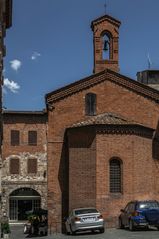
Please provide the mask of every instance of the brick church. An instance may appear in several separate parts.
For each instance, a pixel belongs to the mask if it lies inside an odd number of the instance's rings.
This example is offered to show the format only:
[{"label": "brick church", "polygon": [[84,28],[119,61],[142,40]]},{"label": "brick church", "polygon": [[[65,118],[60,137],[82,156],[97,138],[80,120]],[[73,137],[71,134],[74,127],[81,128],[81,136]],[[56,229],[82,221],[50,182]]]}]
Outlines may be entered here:
[{"label": "brick church", "polygon": [[[46,112],[5,112],[4,117],[4,138],[3,157],[5,168],[1,184],[4,188],[4,203],[9,211],[10,219],[15,220],[23,219],[25,206],[30,207],[40,205],[44,208],[48,207],[49,217],[49,229],[60,231],[65,223],[63,219],[71,209],[79,207],[95,207],[100,210],[104,217],[108,226],[115,226],[121,209],[128,201],[136,199],[159,199],[159,126],[158,122],[159,116],[159,77],[159,71],[150,69],[137,74],[137,82],[119,73],[119,63],[118,59],[119,49],[119,29],[121,22],[110,16],[106,15],[92,21],[91,27],[93,32],[94,52],[94,69],[92,75],[45,95]],[[14,139],[10,141],[10,132]],[[17,214],[21,208],[21,215]],[[13,167],[17,163],[18,167]],[[46,204],[46,196],[48,199]]]},{"label": "brick church", "polygon": [[94,52],[94,70],[92,75],[50,93],[46,94],[46,102],[48,113],[48,197],[49,223],[50,227],[61,227],[64,218],[72,208],[93,206],[101,211],[105,218],[108,226],[116,225],[118,216],[121,208],[123,208],[128,201],[136,199],[159,199],[159,157],[158,153],[159,135],[158,127],[159,111],[159,91],[156,89],[159,82],[159,72],[150,70],[145,71],[138,73],[138,81],[133,80],[119,73],[119,64],[118,60],[119,46],[119,29],[121,22],[110,16],[106,15],[92,21],[91,27],[93,32]]}]

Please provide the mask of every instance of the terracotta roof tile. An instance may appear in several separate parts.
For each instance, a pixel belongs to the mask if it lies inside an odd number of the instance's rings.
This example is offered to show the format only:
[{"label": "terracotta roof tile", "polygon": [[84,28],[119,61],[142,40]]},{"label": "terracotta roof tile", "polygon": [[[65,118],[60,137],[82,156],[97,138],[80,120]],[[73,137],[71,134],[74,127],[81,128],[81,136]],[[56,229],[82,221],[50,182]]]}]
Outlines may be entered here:
[{"label": "terracotta roof tile", "polygon": [[79,127],[91,125],[138,125],[142,126],[141,124],[134,122],[136,121],[131,121],[116,114],[112,113],[105,113],[95,116],[90,116],[90,118],[84,121],[79,122],[72,125],[71,128],[75,127]]}]

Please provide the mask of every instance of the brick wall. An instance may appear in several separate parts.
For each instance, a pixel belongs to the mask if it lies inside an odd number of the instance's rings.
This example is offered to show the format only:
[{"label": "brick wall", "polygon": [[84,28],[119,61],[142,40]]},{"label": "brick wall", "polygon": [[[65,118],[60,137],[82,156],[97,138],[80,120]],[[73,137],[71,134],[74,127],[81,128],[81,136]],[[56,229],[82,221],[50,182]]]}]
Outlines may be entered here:
[{"label": "brick wall", "polygon": [[[159,162],[152,159],[152,143],[151,139],[133,135],[112,135],[98,134],[96,139],[97,145],[97,196],[97,208],[102,212],[106,219],[108,226],[117,225],[117,217],[120,213],[120,209],[124,208],[127,202],[133,200],[151,199],[155,199],[159,200],[159,195],[157,190],[156,192],[156,182],[155,178],[159,173]],[[117,157],[122,160],[123,182],[123,191],[121,194],[109,193],[109,162],[112,157]]]},{"label": "brick wall", "polygon": [[69,164],[69,211],[74,208],[85,207],[96,207],[96,146],[95,133],[93,130],[83,129],[77,129],[69,132]]},{"label": "brick wall", "polygon": [[[97,94],[97,114],[108,112],[113,112],[150,127],[156,128],[158,120],[159,110],[158,104],[136,93],[114,83],[110,81],[105,81],[101,83],[82,91],[80,91],[54,103],[52,111],[48,111],[48,204],[50,215],[50,225],[55,224],[55,220],[61,221],[62,216],[61,211],[62,213],[61,203],[63,191],[59,184],[58,175],[61,163],[62,156],[62,150],[65,143],[64,137],[66,128],[77,122],[82,121],[89,118],[89,116],[85,116],[85,95],[90,92]],[[114,146],[114,143],[111,144]]]}]

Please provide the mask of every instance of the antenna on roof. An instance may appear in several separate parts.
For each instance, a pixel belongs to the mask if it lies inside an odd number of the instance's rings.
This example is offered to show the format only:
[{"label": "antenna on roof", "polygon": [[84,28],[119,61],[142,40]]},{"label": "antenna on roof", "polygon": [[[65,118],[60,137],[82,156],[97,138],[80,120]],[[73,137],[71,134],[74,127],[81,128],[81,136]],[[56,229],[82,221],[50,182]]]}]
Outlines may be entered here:
[{"label": "antenna on roof", "polygon": [[105,16],[107,12],[107,1],[105,0],[104,8],[105,10]]},{"label": "antenna on roof", "polygon": [[152,61],[151,61],[149,53],[147,55],[148,65],[148,69],[151,69],[152,63]]}]

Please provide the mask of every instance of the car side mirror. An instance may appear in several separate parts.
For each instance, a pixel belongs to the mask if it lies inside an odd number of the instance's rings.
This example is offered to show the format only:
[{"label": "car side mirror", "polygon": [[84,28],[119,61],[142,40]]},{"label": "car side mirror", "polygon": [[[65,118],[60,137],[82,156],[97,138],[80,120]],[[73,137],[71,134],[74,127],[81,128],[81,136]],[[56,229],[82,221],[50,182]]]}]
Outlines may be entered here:
[{"label": "car side mirror", "polygon": [[123,213],[126,211],[123,209],[119,210]]}]

